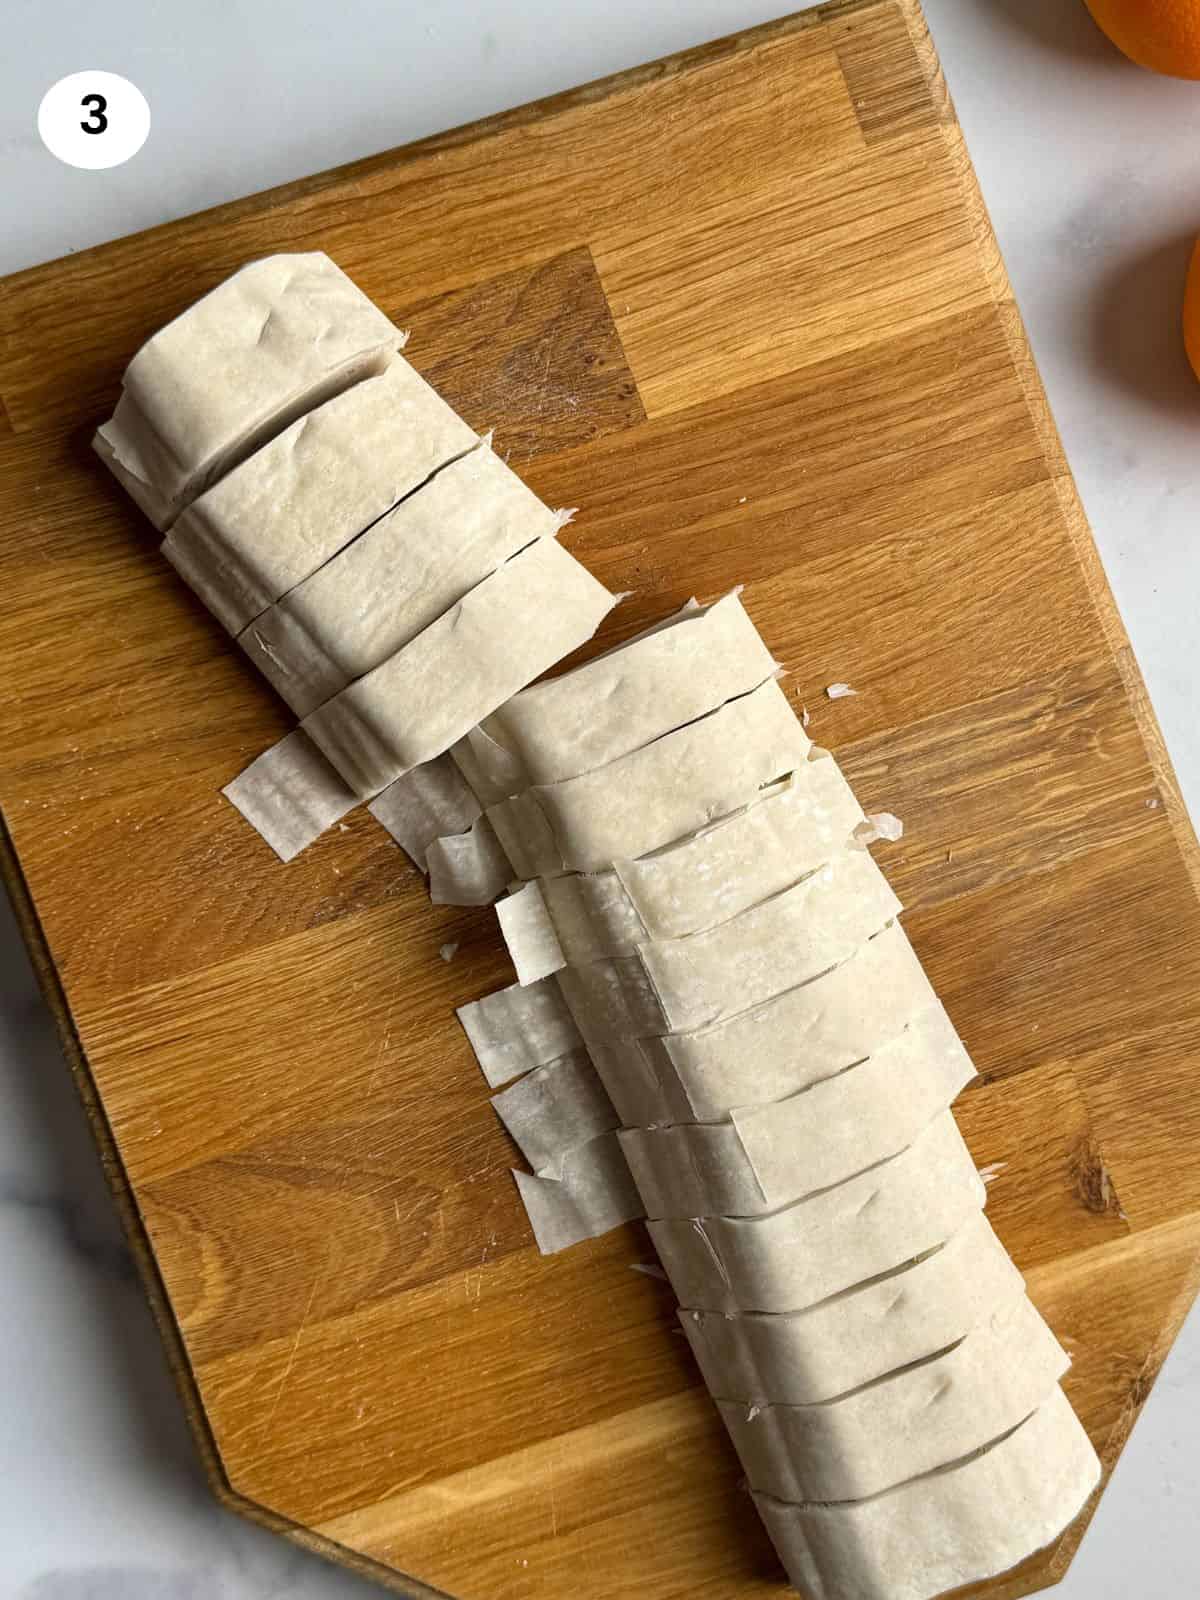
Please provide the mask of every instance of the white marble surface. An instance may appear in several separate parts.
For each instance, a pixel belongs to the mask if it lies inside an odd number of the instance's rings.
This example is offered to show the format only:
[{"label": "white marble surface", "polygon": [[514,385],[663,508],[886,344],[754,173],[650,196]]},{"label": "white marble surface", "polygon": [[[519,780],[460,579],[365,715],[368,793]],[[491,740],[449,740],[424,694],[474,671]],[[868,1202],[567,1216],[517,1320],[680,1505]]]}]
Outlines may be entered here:
[{"label": "white marble surface", "polygon": [[[364,0],[234,0],[191,7],[150,0],[9,0],[0,89],[0,271],[9,271],[478,116],[773,15],[771,0],[420,0],[386,7]],[[1154,79],[1128,66],[1100,39],[1077,0],[926,0],[931,23],[1087,509],[1192,809],[1200,813],[1200,727],[1195,643],[1200,575],[1196,469],[1200,398],[1180,351],[1175,323],[1189,240],[1200,228],[1194,157],[1200,141],[1200,87]],[[5,1273],[0,1335],[0,1600],[333,1600],[377,1591],[216,1510],[204,1489],[144,1304],[123,1250],[85,1127],[6,908],[0,905],[0,1245]],[[1200,1565],[1192,1523],[1200,1494],[1200,1328],[1195,1317],[1170,1359],[1061,1593],[1065,1600],[1171,1600],[1196,1592]],[[155,124],[143,153],[123,169],[89,174],[62,168],[39,146],[33,120],[40,94],[59,76],[90,66],[130,76],[150,98]]]}]

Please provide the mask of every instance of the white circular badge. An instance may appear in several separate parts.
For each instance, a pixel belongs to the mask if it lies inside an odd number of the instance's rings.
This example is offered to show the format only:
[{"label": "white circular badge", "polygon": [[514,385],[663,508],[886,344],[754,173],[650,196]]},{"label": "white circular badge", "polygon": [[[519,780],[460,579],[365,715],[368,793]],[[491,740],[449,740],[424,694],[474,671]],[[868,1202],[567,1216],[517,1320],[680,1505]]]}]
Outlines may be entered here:
[{"label": "white circular badge", "polygon": [[83,71],[66,76],[54,84],[43,97],[38,110],[37,123],[41,140],[55,157],[73,167],[93,170],[115,167],[129,160],[143,146],[150,129],[150,107],[139,89],[123,76],[103,71]]}]

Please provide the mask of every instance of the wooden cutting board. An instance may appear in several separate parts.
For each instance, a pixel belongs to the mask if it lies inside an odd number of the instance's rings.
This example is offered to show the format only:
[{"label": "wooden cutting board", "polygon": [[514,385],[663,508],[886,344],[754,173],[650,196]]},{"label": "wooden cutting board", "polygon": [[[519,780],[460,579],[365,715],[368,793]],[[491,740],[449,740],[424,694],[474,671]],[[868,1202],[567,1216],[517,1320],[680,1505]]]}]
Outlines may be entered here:
[{"label": "wooden cutting board", "polygon": [[[772,1596],[783,1582],[675,1322],[668,1288],[632,1268],[653,1258],[640,1226],[545,1261],[536,1254],[508,1169],[514,1158],[451,1008],[510,979],[491,913],[430,908],[422,883],[364,812],[284,869],[219,796],[221,786],[288,727],[288,716],[157,556],[149,529],[87,451],[127,359],[154,329],[247,259],[277,250],[326,249],[412,335],[410,357],[551,503],[582,507],[569,544],[612,587],[634,591],[602,641],[738,583],[818,741],[833,746],[867,805],[900,813],[908,832],[879,856],[911,909],[907,927],[984,1075],[959,1106],[978,1163],[999,1163],[990,1214],[1076,1362],[1067,1387],[1110,1468],[1198,1285],[1200,1109],[1200,858],[1059,446],[937,64],[915,3],[841,2],[412,147],[18,275],[4,283],[0,383],[0,780],[11,887],[63,1031],[215,1488],[228,1505],[407,1592],[495,1600]],[[1054,1550],[978,1593],[1021,1596],[1062,1574],[1079,1527]],[[830,703],[822,687],[840,679],[859,693]]]}]

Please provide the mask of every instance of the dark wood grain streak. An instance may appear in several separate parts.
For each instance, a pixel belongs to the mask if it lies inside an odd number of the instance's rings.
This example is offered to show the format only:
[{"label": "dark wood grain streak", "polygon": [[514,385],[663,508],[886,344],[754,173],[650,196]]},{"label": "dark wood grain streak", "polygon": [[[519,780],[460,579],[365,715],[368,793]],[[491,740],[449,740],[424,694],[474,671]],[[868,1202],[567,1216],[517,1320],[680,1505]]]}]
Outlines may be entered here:
[{"label": "dark wood grain streak", "polygon": [[621,432],[646,416],[589,249],[583,246],[529,267],[519,268],[479,284],[388,310],[395,320],[416,331],[408,352],[440,394],[478,429],[495,428],[495,447],[512,466],[523,469],[533,458],[585,446],[605,434]]}]

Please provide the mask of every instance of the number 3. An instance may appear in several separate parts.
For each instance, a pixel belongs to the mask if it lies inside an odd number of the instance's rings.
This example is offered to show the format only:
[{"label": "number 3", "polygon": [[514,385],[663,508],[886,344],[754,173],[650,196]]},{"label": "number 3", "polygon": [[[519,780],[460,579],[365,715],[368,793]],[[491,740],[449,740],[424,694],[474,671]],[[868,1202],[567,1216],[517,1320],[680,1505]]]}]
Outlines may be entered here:
[{"label": "number 3", "polygon": [[107,107],[107,101],[104,96],[98,93],[91,93],[82,97],[80,104],[85,108],[90,108],[88,120],[80,122],[81,129],[88,134],[97,135],[102,133],[108,128],[108,120],[105,114]]}]

